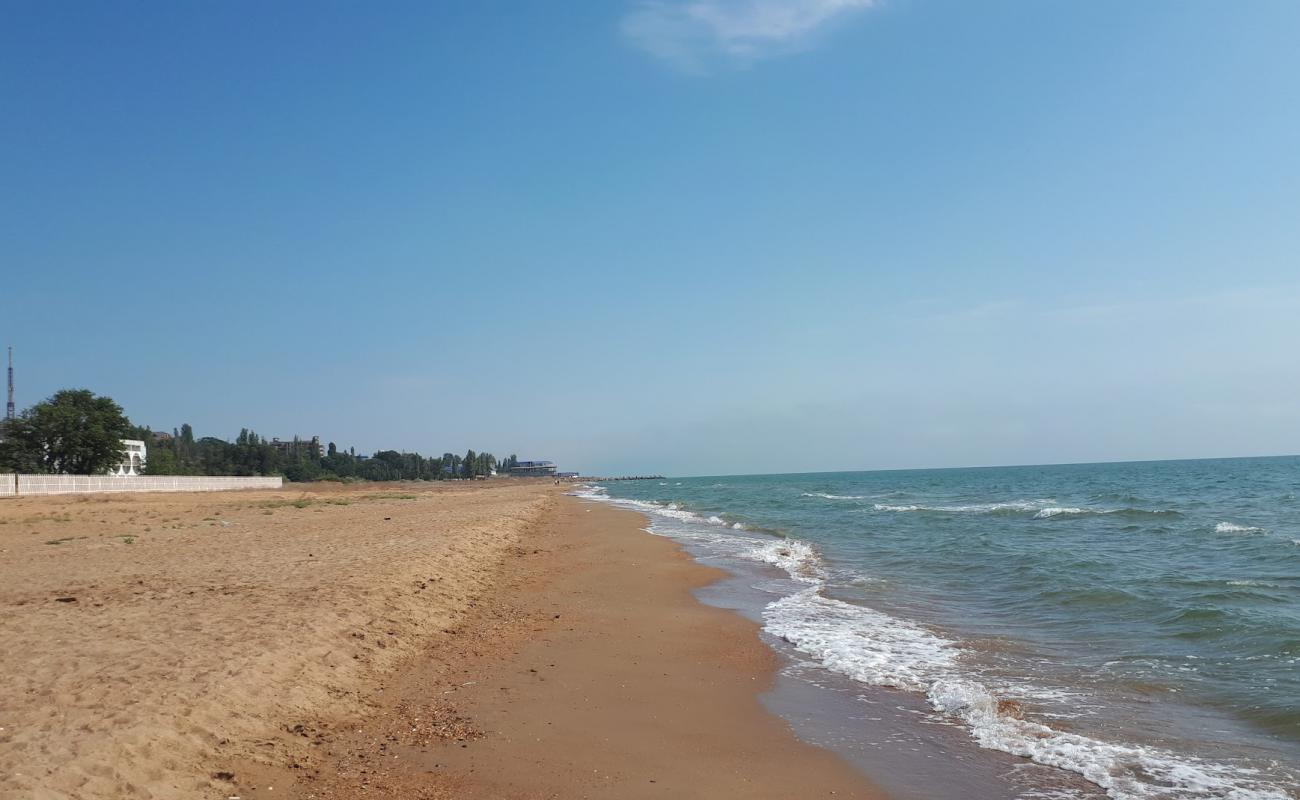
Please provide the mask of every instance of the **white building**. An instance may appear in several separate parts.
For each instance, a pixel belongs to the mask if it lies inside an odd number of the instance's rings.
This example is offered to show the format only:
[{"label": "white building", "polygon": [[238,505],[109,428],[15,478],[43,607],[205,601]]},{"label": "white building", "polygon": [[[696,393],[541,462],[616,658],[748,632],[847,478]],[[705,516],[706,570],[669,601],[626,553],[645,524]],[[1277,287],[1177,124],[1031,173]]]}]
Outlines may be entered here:
[{"label": "white building", "polygon": [[139,440],[125,440],[121,440],[125,450],[122,462],[116,467],[108,470],[107,474],[114,476],[138,476],[143,475],[147,456],[146,442]]}]

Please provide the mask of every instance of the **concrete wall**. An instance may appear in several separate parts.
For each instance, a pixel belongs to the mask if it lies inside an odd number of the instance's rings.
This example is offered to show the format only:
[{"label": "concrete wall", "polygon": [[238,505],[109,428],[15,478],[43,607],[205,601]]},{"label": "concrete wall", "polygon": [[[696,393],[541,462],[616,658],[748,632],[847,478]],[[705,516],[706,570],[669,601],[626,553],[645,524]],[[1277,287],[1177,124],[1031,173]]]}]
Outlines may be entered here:
[{"label": "concrete wall", "polygon": [[0,497],[13,496],[16,492],[16,476],[11,474],[0,474]]},{"label": "concrete wall", "polygon": [[16,493],[21,496],[59,494],[113,492],[154,492],[217,491],[241,489],[282,489],[283,479],[278,477],[190,476],[151,476],[129,477],[70,475],[17,475],[16,480]]}]

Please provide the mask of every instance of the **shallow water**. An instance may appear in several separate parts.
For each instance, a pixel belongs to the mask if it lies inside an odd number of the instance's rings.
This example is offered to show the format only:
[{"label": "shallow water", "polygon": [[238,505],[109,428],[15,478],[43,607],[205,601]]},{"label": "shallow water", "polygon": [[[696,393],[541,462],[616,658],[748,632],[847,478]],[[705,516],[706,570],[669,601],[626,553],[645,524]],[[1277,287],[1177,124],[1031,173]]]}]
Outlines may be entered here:
[{"label": "shallow water", "polygon": [[[769,564],[774,577],[750,581],[766,632],[797,659],[791,668],[813,683],[838,680],[874,693],[896,693],[925,711],[915,724],[951,724],[975,746],[1064,772],[1118,798],[1294,798],[1300,780],[1300,472],[1300,457],[1121,464],[695,478],[606,484],[580,492],[648,512],[654,532],[680,539],[699,557],[728,564]],[[846,750],[865,751],[874,726],[858,724],[863,741],[853,744],[851,718],[861,710],[846,701],[841,714],[816,714]],[[1046,793],[1086,795],[1066,782]],[[817,722],[800,730],[814,740]]]}]

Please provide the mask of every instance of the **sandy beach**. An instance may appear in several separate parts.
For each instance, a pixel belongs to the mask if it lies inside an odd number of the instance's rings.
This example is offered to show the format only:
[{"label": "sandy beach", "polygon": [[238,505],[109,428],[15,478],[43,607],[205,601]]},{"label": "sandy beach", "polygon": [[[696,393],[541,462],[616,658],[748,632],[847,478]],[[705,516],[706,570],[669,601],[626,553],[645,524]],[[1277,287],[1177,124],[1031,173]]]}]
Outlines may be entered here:
[{"label": "sandy beach", "polygon": [[577,501],[549,483],[493,482],[487,485],[351,486],[296,491],[46,498],[0,501],[0,668],[7,677],[0,715],[0,798],[190,798],[879,797],[879,793],[835,754],[798,742],[784,722],[763,710],[757,697],[771,682],[776,659],[749,621],[697,602],[690,591],[717,578],[666,540],[644,533],[641,515]]}]

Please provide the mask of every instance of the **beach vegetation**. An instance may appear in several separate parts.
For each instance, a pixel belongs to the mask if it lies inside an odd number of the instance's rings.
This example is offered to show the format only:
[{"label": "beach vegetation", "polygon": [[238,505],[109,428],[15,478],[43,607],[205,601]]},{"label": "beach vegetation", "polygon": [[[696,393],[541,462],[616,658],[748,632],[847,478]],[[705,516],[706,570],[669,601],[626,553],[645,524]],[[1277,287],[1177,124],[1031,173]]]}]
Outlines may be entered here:
[{"label": "beach vegetation", "polygon": [[50,545],[58,545],[79,539],[88,538],[84,536],[69,536],[45,541],[45,544]]}]

